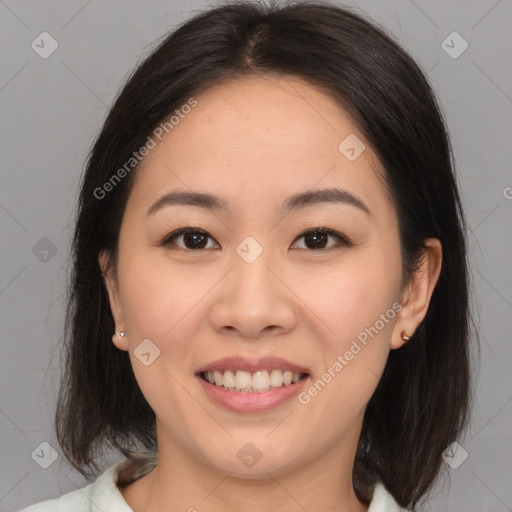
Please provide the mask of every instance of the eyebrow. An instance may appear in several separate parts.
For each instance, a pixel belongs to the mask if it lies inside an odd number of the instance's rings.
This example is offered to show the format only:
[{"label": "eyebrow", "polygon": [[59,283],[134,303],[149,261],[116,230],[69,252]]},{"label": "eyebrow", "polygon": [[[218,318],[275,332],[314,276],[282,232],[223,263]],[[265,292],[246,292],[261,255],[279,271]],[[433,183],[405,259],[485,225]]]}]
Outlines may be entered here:
[{"label": "eyebrow", "polygon": [[[334,203],[350,205],[357,208],[371,216],[372,212],[362,199],[353,194],[349,191],[337,188],[328,188],[319,190],[302,192],[293,195],[287,198],[283,203],[281,209],[290,211],[297,210],[312,205],[322,203]],[[147,215],[152,215],[165,207],[176,205],[183,205],[196,206],[208,209],[222,211],[229,210],[229,203],[223,199],[208,193],[204,193],[188,191],[173,191],[159,198],[148,210]]]}]

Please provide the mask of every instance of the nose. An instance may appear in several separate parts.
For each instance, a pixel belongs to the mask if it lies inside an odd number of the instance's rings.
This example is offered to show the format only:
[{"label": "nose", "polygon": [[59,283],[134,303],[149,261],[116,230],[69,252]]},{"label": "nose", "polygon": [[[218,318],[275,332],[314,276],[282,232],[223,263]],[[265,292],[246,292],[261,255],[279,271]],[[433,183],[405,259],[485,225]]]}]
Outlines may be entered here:
[{"label": "nose", "polygon": [[294,329],[297,320],[295,311],[293,307],[294,294],[290,288],[286,278],[275,259],[271,259],[270,252],[265,251],[253,262],[249,263],[235,253],[231,261],[231,269],[216,288],[215,292],[212,296],[212,304],[210,310],[210,321],[213,327],[217,332],[243,338],[259,338],[271,334],[276,335],[288,332]]}]

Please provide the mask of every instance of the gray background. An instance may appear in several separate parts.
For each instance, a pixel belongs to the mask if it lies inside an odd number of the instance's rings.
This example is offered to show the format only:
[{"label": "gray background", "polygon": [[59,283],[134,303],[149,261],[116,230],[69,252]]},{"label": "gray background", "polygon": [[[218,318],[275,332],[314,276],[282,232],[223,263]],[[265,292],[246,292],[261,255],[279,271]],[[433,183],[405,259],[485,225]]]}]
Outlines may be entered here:
[{"label": "gray background", "polygon": [[[30,1],[0,0],[1,52],[0,101],[1,109],[1,169],[0,216],[2,229],[0,289],[1,315],[0,448],[0,510],[9,512],[88,484],[64,459],[55,440],[52,424],[59,373],[59,349],[62,337],[65,280],[72,219],[78,181],[86,155],[125,76],[152,47],[150,43],[206,5],[205,1],[162,0],[150,2],[123,1]],[[470,456],[456,469],[448,467],[450,485],[438,486],[427,510],[503,512],[512,509],[511,431],[512,419],[512,340],[512,273],[510,269],[512,250],[512,198],[511,145],[512,121],[511,38],[512,4],[510,0],[453,1],[399,0],[386,1],[370,0],[345,3],[356,5],[390,30],[426,70],[446,113],[458,167],[458,179],[469,222],[470,257],[474,289],[473,312],[482,340],[481,364],[477,375],[476,400],[471,428],[461,444]],[[41,58],[30,45],[45,30],[58,42],[58,49],[47,59]],[[470,46],[456,59],[443,49],[442,42],[456,30]],[[30,454],[41,454],[40,442],[47,442],[55,448],[59,458],[46,469],[41,468]],[[448,40],[453,52],[461,49],[462,40]]]}]

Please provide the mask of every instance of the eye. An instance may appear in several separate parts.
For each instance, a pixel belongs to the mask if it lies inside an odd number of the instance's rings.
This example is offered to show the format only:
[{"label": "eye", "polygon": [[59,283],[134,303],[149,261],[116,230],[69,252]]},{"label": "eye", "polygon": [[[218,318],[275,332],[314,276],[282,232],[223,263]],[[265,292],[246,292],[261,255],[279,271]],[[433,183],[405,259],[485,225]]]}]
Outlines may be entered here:
[{"label": "eye", "polygon": [[[208,239],[215,240],[207,232],[196,228],[189,227],[185,227],[177,230],[168,235],[161,243],[162,246],[176,245],[183,249],[196,251],[207,248],[208,243]],[[340,233],[323,227],[316,228],[307,230],[298,235],[296,239],[304,238],[306,245],[305,249],[316,251],[326,249],[327,241],[330,237],[338,239],[338,243],[327,247],[327,249],[331,249],[340,246],[348,246],[352,245],[349,239]],[[176,244],[174,241],[180,238],[183,240],[183,245]]]},{"label": "eye", "polygon": [[340,233],[323,227],[318,227],[316,228],[307,230],[300,234],[296,239],[304,238],[306,247],[305,249],[316,251],[318,250],[325,249],[329,237],[333,237],[337,239],[338,243],[326,248],[331,249],[341,246],[348,246],[352,245],[349,239]]},{"label": "eye", "polygon": [[195,250],[200,250],[206,248],[208,238],[214,239],[206,232],[197,228],[185,227],[175,231],[166,237],[161,243],[162,246],[177,245],[173,242],[180,237],[183,239],[184,246],[178,246],[184,249]]}]

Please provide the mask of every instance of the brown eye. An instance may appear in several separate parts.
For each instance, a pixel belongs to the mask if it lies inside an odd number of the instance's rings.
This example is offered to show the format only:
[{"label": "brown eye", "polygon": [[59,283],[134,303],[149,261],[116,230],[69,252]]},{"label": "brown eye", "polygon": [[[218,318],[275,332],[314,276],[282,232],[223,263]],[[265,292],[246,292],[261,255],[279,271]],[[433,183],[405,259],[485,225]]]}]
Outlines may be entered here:
[{"label": "brown eye", "polygon": [[[174,246],[186,250],[197,251],[219,247],[217,243],[207,232],[196,228],[189,227],[185,227],[170,233],[161,243],[162,246]],[[336,231],[320,227],[320,228],[311,229],[304,231],[296,239],[304,238],[304,247],[298,247],[302,249],[317,251],[333,249],[343,246],[348,246],[352,245],[349,239]],[[208,247],[209,240],[213,240],[217,247]],[[182,240],[181,245],[175,242],[180,239]],[[335,243],[330,243],[330,240],[335,240]]]},{"label": "brown eye", "polygon": [[[197,228],[186,227],[173,232],[162,241],[161,245],[165,246],[176,245],[181,248],[191,250],[199,250],[207,248],[208,240],[213,239],[206,231],[195,229]],[[179,245],[174,242],[180,238],[183,240],[183,245]]]},{"label": "brown eye", "polygon": [[[318,250],[335,248],[341,245],[343,246],[347,246],[351,245],[350,241],[343,235],[333,230],[322,228],[316,228],[305,231],[296,238],[304,238],[305,249],[312,250]],[[328,247],[329,238],[334,238],[338,240],[338,242]]]}]

